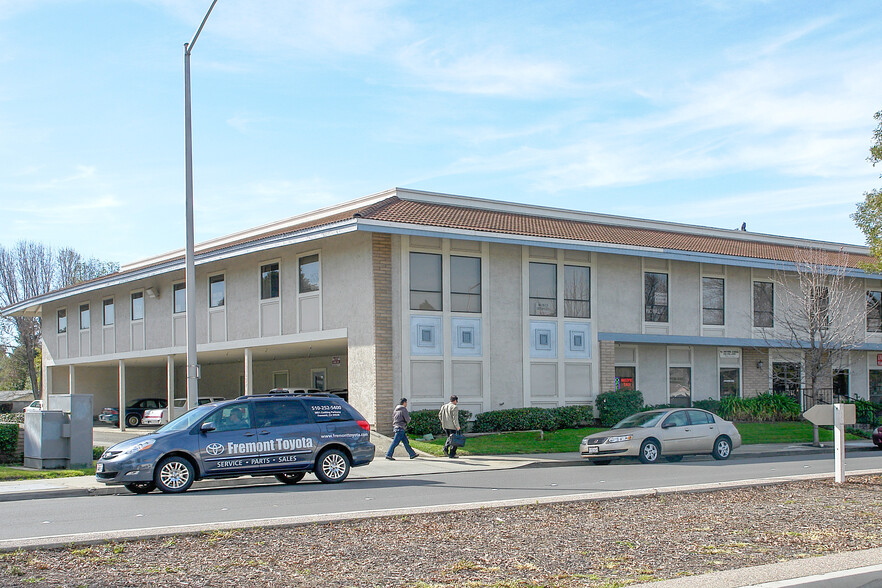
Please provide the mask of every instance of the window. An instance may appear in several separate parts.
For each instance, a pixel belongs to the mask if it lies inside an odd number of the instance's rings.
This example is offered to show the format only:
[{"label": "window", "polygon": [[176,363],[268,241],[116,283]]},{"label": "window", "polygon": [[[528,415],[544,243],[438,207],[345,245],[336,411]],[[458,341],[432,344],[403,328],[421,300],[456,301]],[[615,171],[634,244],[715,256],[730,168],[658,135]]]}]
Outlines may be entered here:
[{"label": "window", "polygon": [[216,427],[216,431],[233,431],[251,428],[251,417],[249,403],[236,403],[238,404],[228,405],[212,414],[209,418],[204,421],[213,423]]},{"label": "window", "polygon": [[284,400],[262,401],[254,403],[255,426],[262,427],[293,426],[305,424],[309,422],[307,413],[300,401],[287,399],[289,400]]},{"label": "window", "polygon": [[79,325],[81,330],[86,330],[90,328],[90,308],[89,304],[83,304],[79,306]]},{"label": "window", "polygon": [[328,400],[310,399],[305,399],[304,402],[317,423],[334,422],[349,421],[353,420],[351,415],[344,409],[343,405],[333,401]]},{"label": "window", "polygon": [[669,370],[669,403],[675,407],[687,407],[691,406],[691,368],[687,367],[671,367]]},{"label": "window", "polygon": [[650,322],[668,322],[668,274],[662,273],[646,272],[644,276],[645,298],[645,321]]},{"label": "window", "polygon": [[731,397],[739,397],[740,393],[740,370],[737,368],[720,368],[719,372],[720,380],[720,399]]},{"label": "window", "polygon": [[261,266],[261,275],[260,294],[261,300],[265,300],[269,299],[278,298],[280,294],[279,267],[279,263],[272,263]]},{"label": "window", "polygon": [[776,393],[789,396],[799,402],[801,402],[800,394],[802,386],[801,365],[795,362],[775,362],[772,366],[772,390]]},{"label": "window", "polygon": [[564,266],[564,316],[570,318],[590,318],[590,268],[579,266]]},{"label": "window", "polygon": [[67,329],[67,322],[66,309],[59,309],[57,312],[57,333],[61,334],[66,333]]},{"label": "window", "polygon": [[869,401],[875,403],[882,403],[882,370],[872,369],[869,372]]},{"label": "window", "polygon": [[882,292],[878,291],[867,291],[867,321],[866,332],[882,332]]},{"label": "window", "polygon": [[317,292],[320,288],[320,275],[319,254],[314,254],[299,258],[299,293]]},{"label": "window", "polygon": [[716,278],[704,277],[702,280],[702,324],[707,325],[724,325],[724,278]]},{"label": "window", "polygon": [[186,312],[186,296],[185,283],[178,283],[173,285],[173,302],[174,306],[173,311],[176,314]]},{"label": "window", "polygon": [[456,312],[468,312],[481,313],[481,258],[450,256],[450,265],[451,311]]},{"label": "window", "polygon": [[830,322],[829,311],[830,302],[829,295],[829,288],[825,286],[815,286],[812,288],[811,303],[812,318],[817,320],[817,326],[823,329],[828,327]]},{"label": "window", "polygon": [[273,389],[282,388],[287,388],[289,384],[289,375],[288,371],[282,371],[278,372],[273,372]]},{"label": "window", "polygon": [[615,366],[615,390],[636,390],[636,366]]},{"label": "window", "polygon": [[410,252],[410,310],[435,311],[442,311],[442,263],[440,254],[433,254]]},{"label": "window", "polygon": [[114,303],[114,299],[108,299],[103,301],[103,326],[111,326],[115,323]]},{"label": "window", "polygon": [[144,320],[144,303],[143,292],[137,292],[131,294],[131,321]]},{"label": "window", "polygon": [[557,266],[554,264],[530,262],[529,267],[529,311],[531,316],[557,316]]},{"label": "window", "polygon": [[217,308],[225,306],[225,279],[223,274],[209,277],[209,304],[210,308]]},{"label": "window", "polygon": [[754,327],[763,328],[774,327],[774,284],[771,282],[754,281],[753,284],[753,323]]},{"label": "window", "polygon": [[698,410],[690,410],[686,412],[688,413],[690,422],[692,425],[696,425],[713,424],[714,421],[710,413]]},{"label": "window", "polygon": [[833,371],[833,380],[832,378],[834,402],[840,402],[847,399],[849,395],[849,369],[839,369]]}]

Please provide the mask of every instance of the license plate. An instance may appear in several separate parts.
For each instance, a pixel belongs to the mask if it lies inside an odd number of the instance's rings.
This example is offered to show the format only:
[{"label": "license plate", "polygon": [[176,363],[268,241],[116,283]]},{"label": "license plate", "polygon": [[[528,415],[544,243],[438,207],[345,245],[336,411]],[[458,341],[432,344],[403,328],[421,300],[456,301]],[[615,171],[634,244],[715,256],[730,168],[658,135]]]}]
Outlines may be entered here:
[{"label": "license plate", "polygon": [[599,448],[596,446],[589,446],[588,449],[588,453],[591,454],[596,454],[599,452]]},{"label": "license plate", "polygon": [[100,473],[104,471],[104,464],[98,463],[96,467],[96,473]]}]

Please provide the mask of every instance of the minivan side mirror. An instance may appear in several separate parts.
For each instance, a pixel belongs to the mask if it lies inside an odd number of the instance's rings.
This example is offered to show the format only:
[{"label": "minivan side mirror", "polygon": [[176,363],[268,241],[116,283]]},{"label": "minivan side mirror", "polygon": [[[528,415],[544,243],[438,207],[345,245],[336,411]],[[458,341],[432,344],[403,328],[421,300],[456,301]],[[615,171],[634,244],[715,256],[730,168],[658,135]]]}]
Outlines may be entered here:
[{"label": "minivan side mirror", "polygon": [[201,431],[204,433],[214,431],[216,430],[216,426],[215,423],[211,422],[204,422],[201,426]]}]

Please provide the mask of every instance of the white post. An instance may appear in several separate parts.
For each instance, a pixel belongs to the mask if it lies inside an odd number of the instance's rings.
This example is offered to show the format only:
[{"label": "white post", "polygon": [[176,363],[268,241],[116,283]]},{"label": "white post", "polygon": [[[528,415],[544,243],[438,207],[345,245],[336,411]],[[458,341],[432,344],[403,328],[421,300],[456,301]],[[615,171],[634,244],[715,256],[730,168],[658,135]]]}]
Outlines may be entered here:
[{"label": "white post", "polygon": [[171,422],[174,418],[175,381],[174,375],[175,375],[174,355],[167,355],[167,397],[167,422]]},{"label": "white post", "polygon": [[119,425],[120,431],[125,431],[125,421],[126,393],[125,389],[126,383],[126,369],[125,360],[119,360]]},{"label": "white post", "polygon": [[245,366],[244,370],[245,374],[244,393],[246,395],[253,395],[253,357],[251,348],[245,348],[244,352],[245,356]]},{"label": "white post", "polygon": [[845,479],[845,440],[844,405],[839,403],[833,404],[834,414],[834,446],[835,458],[834,462],[835,474],[835,483],[844,483]]},{"label": "white post", "polygon": [[69,394],[72,395],[76,393],[76,385],[75,366],[70,364],[69,369]]},{"label": "white post", "polygon": [[43,410],[49,410],[49,399],[51,392],[53,389],[53,368],[49,366],[46,366],[44,361],[45,373],[43,383],[44,388],[42,397],[43,401]]}]

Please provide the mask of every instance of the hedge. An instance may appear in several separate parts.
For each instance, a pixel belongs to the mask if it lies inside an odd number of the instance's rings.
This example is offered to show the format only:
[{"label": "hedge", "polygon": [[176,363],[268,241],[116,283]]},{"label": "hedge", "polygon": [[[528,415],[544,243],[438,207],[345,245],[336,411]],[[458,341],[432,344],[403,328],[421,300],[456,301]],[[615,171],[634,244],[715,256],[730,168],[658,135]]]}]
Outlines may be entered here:
[{"label": "hedge", "polygon": [[565,429],[580,428],[594,425],[595,418],[593,405],[574,405],[572,406],[563,406],[549,409],[556,420],[558,429]]},{"label": "hedge", "polygon": [[558,421],[549,409],[531,407],[482,412],[476,416],[474,431],[479,432],[518,431],[539,429],[545,431],[552,431],[558,429]]},{"label": "hedge", "polygon": [[788,396],[772,393],[764,393],[750,398],[727,397],[721,400],[719,415],[728,420],[744,422],[771,422],[800,420],[801,412],[801,407],[796,401]]},{"label": "hedge", "polygon": [[22,412],[20,413],[0,413],[0,423],[5,423],[24,424],[24,413]]},{"label": "hedge", "polygon": [[600,425],[606,427],[610,427],[630,415],[642,411],[644,404],[643,394],[637,390],[620,390],[618,391],[611,391],[602,393],[597,396],[596,404],[600,417]]},{"label": "hedge", "polygon": [[19,433],[19,426],[16,424],[10,424],[0,424],[0,456],[3,462],[17,462],[19,457],[16,453]]},{"label": "hedge", "polygon": [[[429,434],[439,436],[444,434],[438,414],[438,410],[430,409],[410,412],[411,419],[406,428],[406,432],[411,435],[422,436]],[[464,431],[470,418],[471,418],[471,412],[460,408],[459,413],[460,426]]]}]

